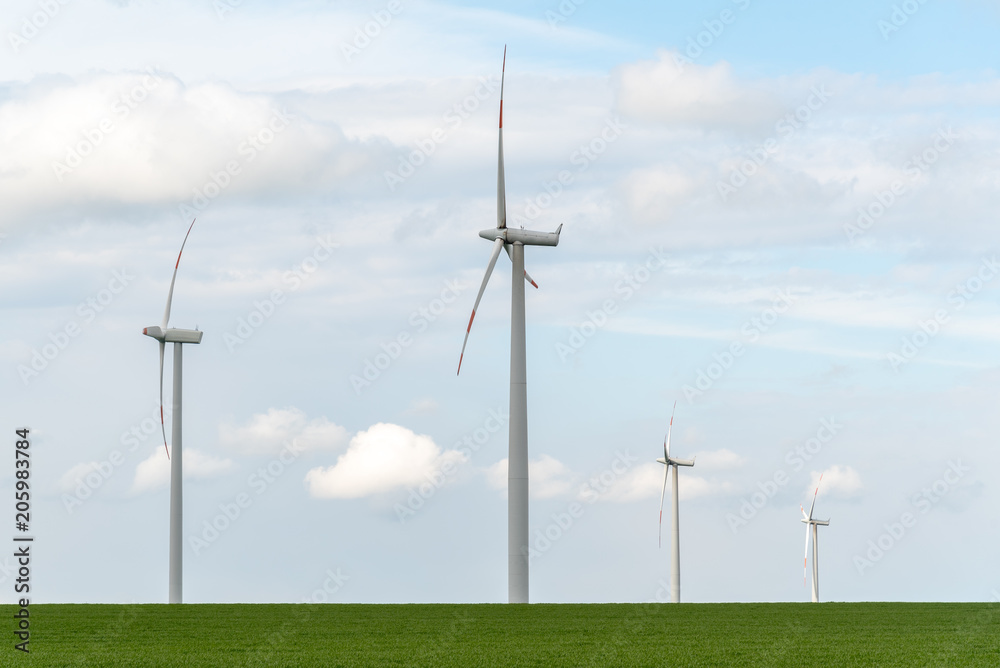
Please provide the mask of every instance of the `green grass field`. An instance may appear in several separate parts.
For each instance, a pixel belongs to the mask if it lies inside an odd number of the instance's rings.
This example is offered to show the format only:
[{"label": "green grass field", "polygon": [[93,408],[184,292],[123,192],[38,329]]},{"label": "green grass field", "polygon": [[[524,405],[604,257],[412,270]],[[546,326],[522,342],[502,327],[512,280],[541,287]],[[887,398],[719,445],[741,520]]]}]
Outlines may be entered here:
[{"label": "green grass field", "polygon": [[0,665],[87,666],[595,666],[1000,666],[1000,604],[825,603],[821,604],[738,604],[482,605],[32,605],[30,656],[13,650],[13,605],[0,606],[10,630],[3,633],[7,645],[0,650]]}]

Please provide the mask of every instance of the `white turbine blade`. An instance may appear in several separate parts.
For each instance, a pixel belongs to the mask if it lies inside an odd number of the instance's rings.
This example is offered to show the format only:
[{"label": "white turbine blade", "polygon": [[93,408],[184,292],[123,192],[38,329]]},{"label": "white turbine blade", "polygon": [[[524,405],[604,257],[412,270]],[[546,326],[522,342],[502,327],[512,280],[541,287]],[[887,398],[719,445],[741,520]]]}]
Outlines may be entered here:
[{"label": "white turbine blade", "polygon": [[658,547],[662,547],[662,516],[665,493],[669,471],[669,465],[666,465],[662,491],[661,492],[661,500],[659,518]]},{"label": "white turbine blade", "polygon": [[162,329],[166,330],[170,314],[174,286],[181,256],[188,237],[196,219],[191,223],[183,241],[175,266],[168,294],[165,311],[162,323]]},{"label": "white turbine blade", "polygon": [[[525,269],[525,280],[528,281],[531,285],[537,289],[539,287]],[[505,244],[504,249],[513,263],[513,258],[511,257],[510,244]]]},{"label": "white turbine blade", "polygon": [[474,318],[489,279],[492,273],[498,258],[500,251],[504,244],[503,238],[497,238],[494,243],[493,251],[480,288],[471,314],[460,357],[457,374],[457,376],[460,372],[462,361]]},{"label": "white turbine blade", "polygon": [[159,352],[160,364],[159,377],[160,399],[161,430],[163,435],[165,449],[169,460],[170,457],[169,449],[167,446],[167,442],[165,432],[165,424],[163,410],[163,376],[165,345],[165,341],[161,340],[159,342]]},{"label": "white turbine blade", "polygon": [[807,563],[809,547],[810,529],[811,527],[809,523],[806,523],[805,553],[804,558],[804,587],[807,583]]},{"label": "white turbine blade", "polygon": [[502,69],[499,122],[498,158],[497,205],[497,229],[506,229],[505,183],[504,168],[503,139],[502,134],[503,122],[502,118],[503,94],[503,88],[505,72],[505,65],[506,47],[505,45]]},{"label": "white turbine blade", "polygon": [[667,437],[665,443],[665,458],[669,460],[670,441],[670,437],[672,430],[672,424],[676,408],[676,400],[675,402],[672,411]]},{"label": "white turbine blade", "polygon": [[823,477],[822,473],[817,483],[817,486],[814,493],[814,498],[812,502],[808,517],[811,520],[813,516],[813,512],[816,501],[817,496],[819,487]]}]

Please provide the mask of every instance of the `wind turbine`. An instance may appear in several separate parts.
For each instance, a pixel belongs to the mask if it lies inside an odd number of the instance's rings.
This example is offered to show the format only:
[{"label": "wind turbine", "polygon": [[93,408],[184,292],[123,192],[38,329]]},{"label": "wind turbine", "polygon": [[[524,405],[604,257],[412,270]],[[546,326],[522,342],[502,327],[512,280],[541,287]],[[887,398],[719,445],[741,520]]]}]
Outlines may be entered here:
[{"label": "wind turbine", "polygon": [[664,457],[655,461],[665,465],[665,473],[661,498],[659,521],[660,527],[658,535],[659,543],[662,547],[662,523],[663,505],[667,483],[667,476],[672,473],[671,485],[672,489],[672,502],[673,514],[672,537],[671,573],[671,602],[680,603],[680,567],[679,544],[678,478],[678,466],[694,467],[695,459],[670,458],[670,442],[674,413],[677,405],[675,401],[666,437],[664,443]]},{"label": "wind turbine", "polygon": [[472,324],[489,279],[502,249],[506,251],[512,263],[510,382],[508,481],[508,595],[510,603],[527,603],[529,575],[528,552],[528,468],[525,317],[525,280],[538,287],[524,269],[524,245],[557,246],[562,225],[553,234],[508,228],[505,201],[505,187],[502,120],[503,86],[505,67],[505,48],[501,80],[497,191],[497,228],[479,232],[479,236],[493,242],[493,250],[469,320],[458,368],[459,373]]},{"label": "wind turbine", "polygon": [[819,488],[823,475],[821,474],[814,494],[814,498],[808,515],[802,506],[799,506],[803,516],[801,521],[807,524],[805,543],[804,568],[804,585],[806,584],[807,578],[807,564],[809,549],[810,533],[812,537],[813,549],[812,599],[812,602],[819,602],[818,567],[818,526],[829,526],[830,520],[818,520],[813,518],[813,513]]},{"label": "wind turbine", "polygon": [[182,603],[182,548],[183,544],[182,487],[182,344],[200,344],[203,331],[168,328],[174,286],[181,256],[188,237],[194,224],[193,220],[184,238],[175,266],[168,293],[166,306],[161,325],[144,328],[142,333],[159,341],[160,370],[159,374],[161,426],[165,449],[167,448],[163,410],[163,375],[165,343],[173,343],[173,379],[172,450],[167,451],[171,464],[169,539],[169,603]]}]

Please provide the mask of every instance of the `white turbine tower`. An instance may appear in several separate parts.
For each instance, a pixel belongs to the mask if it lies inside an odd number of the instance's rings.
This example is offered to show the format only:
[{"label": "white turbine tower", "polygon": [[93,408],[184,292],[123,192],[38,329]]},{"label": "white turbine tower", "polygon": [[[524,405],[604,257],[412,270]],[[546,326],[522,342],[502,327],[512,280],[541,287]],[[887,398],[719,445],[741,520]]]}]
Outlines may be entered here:
[{"label": "white turbine tower", "polygon": [[505,48],[501,87],[498,156],[497,207],[497,225],[495,229],[481,231],[478,236],[494,242],[492,253],[469,320],[458,368],[459,373],[472,324],[485,289],[502,248],[506,251],[512,263],[512,273],[509,436],[508,477],[508,594],[510,603],[527,603],[529,575],[528,560],[528,462],[525,323],[525,280],[538,287],[524,269],[524,245],[557,246],[562,225],[553,233],[546,233],[507,228],[502,127],[503,84],[505,69]]},{"label": "white turbine tower", "polygon": [[823,477],[821,473],[814,495],[814,498],[808,515],[802,506],[799,506],[803,516],[801,521],[807,525],[805,543],[804,568],[804,586],[807,581],[807,563],[809,551],[810,533],[812,537],[813,549],[812,602],[819,602],[819,591],[818,578],[819,574],[818,565],[818,526],[829,526],[830,520],[818,520],[813,518],[813,514],[819,487]]},{"label": "white turbine tower", "polygon": [[183,543],[182,488],[182,344],[200,344],[203,335],[202,331],[171,328],[167,327],[169,319],[174,286],[181,255],[193,225],[193,220],[186,234],[179,253],[168,292],[166,306],[161,325],[144,328],[143,334],[158,340],[160,363],[160,400],[161,428],[166,449],[166,438],[163,414],[163,368],[166,342],[173,343],[173,400],[171,448],[167,453],[171,463],[170,509],[169,532],[169,603],[182,603],[182,547]]},{"label": "white turbine tower", "polygon": [[[674,413],[673,410],[664,444],[664,457],[655,461],[665,465],[665,473],[661,498],[659,521],[660,527],[658,537],[659,543],[662,547],[662,522],[663,506],[668,474],[672,473],[672,479],[671,483],[673,512],[672,538],[671,573],[671,602],[680,603],[680,569],[679,536],[678,485],[678,466],[694,467],[695,460],[672,458],[670,454],[670,443]],[[674,402],[674,412],[677,406]]]}]

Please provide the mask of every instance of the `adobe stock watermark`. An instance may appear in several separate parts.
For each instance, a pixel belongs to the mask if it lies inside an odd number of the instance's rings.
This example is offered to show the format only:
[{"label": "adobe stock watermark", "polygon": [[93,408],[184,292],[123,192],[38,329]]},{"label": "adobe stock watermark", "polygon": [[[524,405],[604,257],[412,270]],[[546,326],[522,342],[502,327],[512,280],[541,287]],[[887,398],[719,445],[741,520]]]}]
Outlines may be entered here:
[{"label": "adobe stock watermark", "polygon": [[220,21],[226,19],[229,14],[233,12],[242,5],[244,0],[213,0],[212,5]]},{"label": "adobe stock watermark", "polygon": [[599,308],[586,311],[586,320],[577,326],[572,326],[566,342],[560,341],[555,344],[555,350],[564,363],[583,348],[589,340],[605,327],[611,317],[618,312],[622,304],[632,299],[650,280],[654,273],[666,266],[666,251],[662,246],[658,249],[650,247],[648,256],[645,262],[636,266],[613,286],[612,291],[615,296],[603,301]]},{"label": "adobe stock watermark", "polygon": [[328,568],[325,573],[325,578],[321,587],[312,591],[310,595],[303,598],[301,603],[309,603],[318,604],[325,603],[333,596],[337,594],[350,578],[350,576],[343,574],[339,567],[334,570]]},{"label": "adobe stock watermark", "polygon": [[619,140],[628,125],[617,117],[607,119],[601,129],[588,141],[578,146],[569,157],[569,163],[576,167],[575,173],[569,170],[560,170],[552,181],[543,181],[541,190],[533,197],[526,198],[524,207],[519,211],[512,211],[508,206],[508,224],[523,225],[538,218],[542,212],[554,204],[564,191],[575,182],[577,175],[585,172],[604,155],[610,146]]},{"label": "adobe stock watermark", "polygon": [[150,93],[162,83],[162,79],[150,68],[146,70],[147,74],[141,82],[116,98],[110,107],[109,114],[104,116],[96,125],[81,132],[83,138],[72,144],[66,146],[63,161],[52,161],[52,167],[55,175],[60,184],[70,174],[82,165],[87,157],[91,155],[132,113],[137,107],[149,97]]},{"label": "adobe stock watermark", "polygon": [[230,353],[234,353],[238,347],[246,343],[276,313],[280,306],[286,303],[289,293],[297,291],[320,267],[332,257],[334,252],[339,246],[329,234],[324,238],[316,236],[316,242],[310,254],[283,274],[282,280],[288,291],[276,287],[262,300],[254,300],[252,308],[247,315],[238,319],[234,331],[223,333],[223,341]]},{"label": "adobe stock watermark", "polygon": [[245,666],[263,666],[279,663],[288,656],[288,646],[301,632],[303,626],[310,620],[318,605],[325,604],[342,589],[352,577],[345,575],[340,567],[325,570],[322,585],[303,597],[300,604],[288,606],[286,614],[282,616],[282,621],[277,628],[270,627],[265,638],[255,640],[256,648],[254,652],[240,660]]},{"label": "adobe stock watermark", "polygon": [[843,228],[849,242],[851,243],[868,232],[889,209],[904,196],[913,191],[913,184],[924,174],[953,146],[960,136],[953,131],[951,125],[940,128],[933,136],[931,144],[922,151],[910,157],[903,165],[903,170],[911,185],[900,179],[894,180],[886,190],[878,191],[867,205],[858,208],[858,216],[855,222],[845,224]]},{"label": "adobe stock watermark", "polygon": [[372,385],[415,341],[417,336],[423,333],[442,315],[446,312],[468,286],[456,280],[447,280],[439,295],[427,304],[413,311],[408,318],[409,327],[402,330],[393,338],[380,344],[381,351],[373,356],[365,359],[360,373],[353,374],[348,378],[357,396]]},{"label": "adobe stock watermark", "polygon": [[859,575],[864,575],[866,571],[882,560],[919,522],[921,517],[925,516],[951,492],[968,472],[972,471],[972,467],[965,465],[959,460],[948,460],[948,466],[939,478],[913,495],[910,502],[916,511],[905,510],[893,521],[882,525],[885,531],[876,538],[867,542],[866,549],[854,555],[852,561]]},{"label": "adobe stock watermark", "polygon": [[384,178],[390,191],[394,192],[396,188],[416,173],[417,169],[424,165],[436,151],[438,146],[446,142],[450,133],[462,125],[500,86],[500,78],[495,76],[480,77],[474,91],[452,106],[442,117],[443,125],[434,128],[426,137],[415,142],[416,148],[410,152],[399,156],[397,169],[393,171],[384,170]]},{"label": "adobe stock watermark", "polygon": [[[793,478],[784,467],[775,470],[771,477],[757,482],[757,491],[740,499],[739,510],[735,513],[727,513],[725,519],[734,536],[742,528],[748,525],[781,489],[785,488]],[[812,461],[845,427],[835,416],[820,419],[820,425],[815,434],[804,442],[787,451],[783,460],[791,469],[792,474],[801,472],[808,462]]]},{"label": "adobe stock watermark", "polygon": [[550,28],[554,30],[558,27],[558,25],[565,22],[574,15],[579,7],[586,3],[587,0],[563,0],[553,9],[546,10],[544,16]]},{"label": "adobe stock watermark", "polygon": [[[735,23],[739,14],[730,9],[722,9],[718,15],[702,22],[704,30],[699,31],[696,35],[688,37],[682,51],[678,51],[674,56],[674,62],[679,70],[683,70],[686,65],[692,64],[721,37],[728,27]],[[751,0],[731,0],[741,12],[751,7]]]},{"label": "adobe stock watermark", "polygon": [[85,327],[89,325],[112,304],[118,295],[122,293],[135,278],[126,269],[112,271],[112,277],[104,288],[95,295],[79,303],[75,311],[80,319],[72,319],[59,329],[48,334],[48,341],[39,348],[32,348],[29,363],[17,365],[17,372],[23,384],[27,386],[45,370],[69,346],[70,342],[81,334]]},{"label": "adobe stock watermark", "polygon": [[[241,491],[233,497],[231,501],[218,505],[219,512],[210,519],[203,520],[199,533],[189,533],[187,539],[188,545],[197,557],[213,544],[239,520],[254,503],[254,497],[247,491]],[[293,439],[285,442],[280,453],[266,464],[259,467],[247,479],[246,486],[251,489],[257,497],[265,493],[290,467],[299,457],[304,449]]]},{"label": "adobe stock watermark", "polygon": [[609,466],[598,474],[590,477],[580,488],[579,497],[586,505],[577,501],[569,503],[563,512],[550,514],[550,521],[544,528],[535,529],[533,537],[529,536],[529,545],[522,547],[522,554],[529,564],[549,551],[560,539],[571,531],[586,514],[587,507],[591,506],[607,493],[620,478],[630,471],[639,458],[627,451],[616,451],[615,456]]},{"label": "adobe stock watermark", "polygon": [[210,172],[208,178],[203,185],[194,189],[190,203],[181,203],[179,207],[180,217],[186,221],[196,217],[202,212],[231,185],[235,178],[242,174],[244,167],[251,163],[295,120],[295,116],[285,111],[272,110],[272,115],[266,124],[255,133],[247,136],[236,148],[236,156],[228,161],[219,169]]},{"label": "adobe stock watermark", "polygon": [[17,32],[8,31],[8,40],[14,53],[19,53],[21,49],[37,36],[60,14],[63,7],[69,4],[69,0],[37,0],[38,10],[23,18]]},{"label": "adobe stock watermark", "polygon": [[[92,467],[86,472],[75,477],[76,486],[72,493],[62,493],[61,500],[67,513],[71,515],[80,508],[126,463],[128,456],[132,454],[154,434],[158,436],[162,434],[160,422],[160,407],[158,404],[151,415],[144,418],[138,423],[133,425],[120,435],[120,444],[127,447],[124,451],[119,449],[112,450],[105,459],[90,463]],[[164,420],[170,420],[172,406],[168,404],[163,407]]]},{"label": "adobe stock watermark", "polygon": [[724,351],[713,354],[713,361],[703,368],[698,368],[694,385],[686,384],[681,388],[689,404],[693,404],[695,399],[701,397],[732,368],[736,360],[744,355],[748,345],[756,342],[775,325],[783,314],[787,313],[798,299],[787,289],[776,291],[771,306],[766,308],[759,314],[744,322],[740,329],[743,340],[733,340]]},{"label": "adobe stock watermark", "polygon": [[729,197],[745,186],[749,181],[777,152],[781,143],[791,138],[811,120],[814,113],[822,109],[833,95],[823,83],[812,87],[804,103],[778,120],[774,127],[776,136],[770,137],[747,153],[747,157],[730,174],[728,182],[720,180],[716,183],[717,190],[723,202],[727,202]]},{"label": "adobe stock watermark", "polygon": [[892,34],[898,31],[909,22],[910,18],[917,14],[927,0],[905,0],[898,4],[893,4],[891,13],[887,19],[879,19],[876,24],[883,38],[883,40],[887,42]]},{"label": "adobe stock watermark", "polygon": [[509,421],[509,415],[502,406],[489,411],[487,417],[482,424],[453,445],[453,449],[459,451],[463,458],[462,463],[447,460],[437,469],[426,476],[426,480],[417,487],[407,487],[407,499],[405,504],[397,503],[392,507],[402,525],[424,508],[426,503],[458,473],[462,465],[470,462],[474,454],[479,452]]},{"label": "adobe stock watermark", "polygon": [[[906,364],[914,360],[920,352],[937,336],[951,319],[949,308],[940,308],[928,319],[918,321],[918,327],[912,334],[902,337],[900,347],[895,351],[887,352],[886,357],[892,369],[898,373]],[[956,311],[961,309],[970,301],[990,282],[995,278],[1000,270],[1000,265],[994,256],[988,259],[984,258],[976,272],[949,292],[946,298]]]},{"label": "adobe stock watermark", "polygon": [[372,12],[371,19],[361,26],[356,27],[354,31],[354,38],[351,43],[341,42],[341,51],[347,63],[350,64],[354,58],[358,56],[373,43],[401,12],[403,8],[401,0],[389,0],[384,8]]}]

